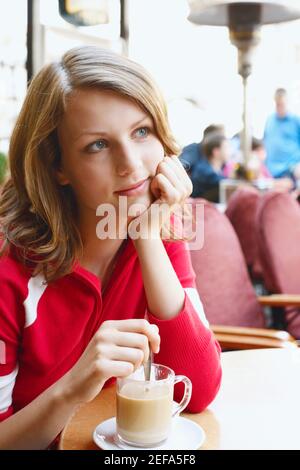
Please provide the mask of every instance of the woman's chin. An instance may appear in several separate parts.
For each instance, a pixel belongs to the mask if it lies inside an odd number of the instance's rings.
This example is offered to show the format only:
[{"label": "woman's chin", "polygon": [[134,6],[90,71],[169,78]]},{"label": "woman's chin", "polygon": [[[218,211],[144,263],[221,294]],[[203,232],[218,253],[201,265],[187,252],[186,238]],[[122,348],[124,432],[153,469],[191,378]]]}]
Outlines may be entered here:
[{"label": "woman's chin", "polygon": [[153,202],[154,200],[154,198],[152,194],[147,193],[145,194],[137,196],[139,197],[132,198],[128,198],[127,205],[128,203],[128,211],[130,207],[137,205],[141,206],[141,210],[139,210],[139,212],[143,212],[149,208]]}]

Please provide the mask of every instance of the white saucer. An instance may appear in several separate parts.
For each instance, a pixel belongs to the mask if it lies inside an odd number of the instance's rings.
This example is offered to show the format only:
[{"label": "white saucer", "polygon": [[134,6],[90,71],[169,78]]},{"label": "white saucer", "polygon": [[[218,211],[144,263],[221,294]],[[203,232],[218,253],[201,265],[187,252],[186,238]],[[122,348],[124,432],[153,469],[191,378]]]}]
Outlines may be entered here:
[{"label": "white saucer", "polygon": [[[147,448],[147,450],[155,450],[159,449],[172,450],[196,450],[202,445],[205,439],[205,434],[203,429],[193,421],[182,417],[178,417],[174,419],[172,433],[162,446]],[[114,417],[99,424],[95,429],[93,435],[93,439],[97,446],[104,450],[141,450],[140,447],[127,446],[118,442],[116,435],[116,418]]]}]

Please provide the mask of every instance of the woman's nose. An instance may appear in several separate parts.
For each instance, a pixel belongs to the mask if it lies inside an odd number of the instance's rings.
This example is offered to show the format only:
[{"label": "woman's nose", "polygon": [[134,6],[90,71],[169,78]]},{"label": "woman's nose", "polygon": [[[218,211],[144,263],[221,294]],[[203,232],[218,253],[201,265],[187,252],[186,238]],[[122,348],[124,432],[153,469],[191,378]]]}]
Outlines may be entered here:
[{"label": "woman's nose", "polygon": [[124,176],[131,173],[135,171],[142,166],[142,162],[141,157],[139,153],[135,147],[135,149],[130,145],[123,145],[118,148],[117,152],[116,165],[116,171],[119,176]]}]

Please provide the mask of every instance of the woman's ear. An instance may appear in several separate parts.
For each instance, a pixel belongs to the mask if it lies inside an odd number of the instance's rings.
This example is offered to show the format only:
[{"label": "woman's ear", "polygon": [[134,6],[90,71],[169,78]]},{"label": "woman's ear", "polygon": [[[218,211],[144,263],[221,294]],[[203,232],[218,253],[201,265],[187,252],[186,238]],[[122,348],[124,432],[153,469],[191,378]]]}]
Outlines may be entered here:
[{"label": "woman's ear", "polygon": [[58,183],[63,186],[70,184],[69,180],[65,174],[62,168],[60,168],[55,171],[55,175]]}]

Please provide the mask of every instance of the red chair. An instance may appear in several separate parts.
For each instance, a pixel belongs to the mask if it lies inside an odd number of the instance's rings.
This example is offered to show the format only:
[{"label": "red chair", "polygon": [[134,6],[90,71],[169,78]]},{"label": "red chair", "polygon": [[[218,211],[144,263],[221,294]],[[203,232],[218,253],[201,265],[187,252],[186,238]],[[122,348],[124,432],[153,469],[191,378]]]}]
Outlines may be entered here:
[{"label": "red chair", "polygon": [[284,305],[291,305],[285,312],[285,318],[288,331],[297,338],[300,338],[300,295],[300,210],[298,202],[289,194],[273,192],[263,195],[260,201],[258,211],[258,240],[260,256],[264,277],[266,287],[269,292],[279,294],[286,294],[284,297],[276,295],[271,297],[273,300],[273,306],[283,306],[282,299],[285,299]]},{"label": "red chair", "polygon": [[[214,205],[202,199],[192,199],[193,211],[196,204],[204,204],[204,246],[200,249],[190,251],[192,263],[196,274],[196,286],[203,304],[206,316],[222,347],[235,349],[265,347],[284,347],[291,344],[292,339],[286,332],[269,330],[265,328],[266,324],[262,309],[250,280],[242,251],[238,239],[232,226],[226,216],[220,212]],[[198,223],[197,230],[203,230],[203,224]]]},{"label": "red chair", "polygon": [[242,250],[244,254],[250,275],[253,280],[258,281],[262,281],[262,269],[259,257],[256,226],[257,222],[257,211],[260,195],[256,189],[250,187],[236,190],[229,199],[227,208],[225,213],[233,226],[238,237]]}]

